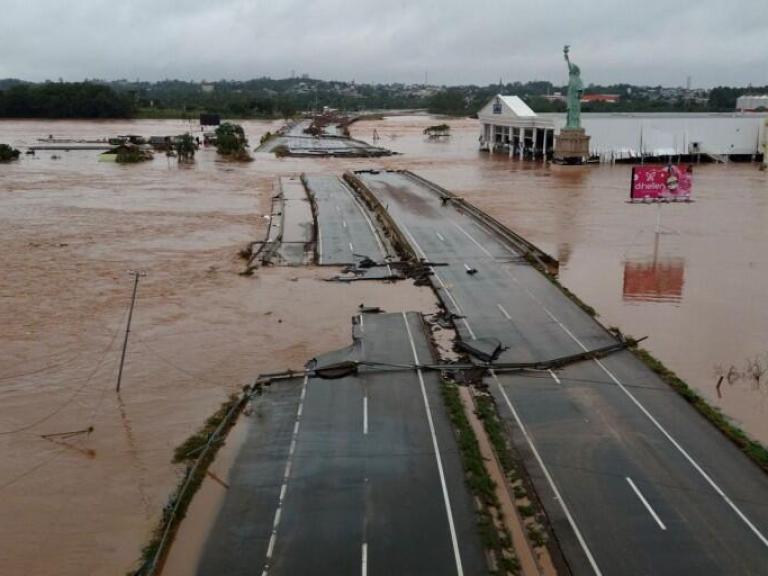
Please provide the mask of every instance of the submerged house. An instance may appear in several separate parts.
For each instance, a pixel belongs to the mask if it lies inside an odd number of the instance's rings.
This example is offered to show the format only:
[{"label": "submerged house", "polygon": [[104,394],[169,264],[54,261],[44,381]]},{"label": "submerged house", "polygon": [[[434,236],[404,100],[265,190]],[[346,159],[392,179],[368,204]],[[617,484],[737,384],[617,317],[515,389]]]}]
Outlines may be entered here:
[{"label": "submerged house", "polygon": [[542,157],[550,154],[554,147],[554,124],[552,119],[537,115],[520,97],[497,94],[478,112],[478,118],[481,124],[480,149],[494,151],[504,150],[510,155]]}]

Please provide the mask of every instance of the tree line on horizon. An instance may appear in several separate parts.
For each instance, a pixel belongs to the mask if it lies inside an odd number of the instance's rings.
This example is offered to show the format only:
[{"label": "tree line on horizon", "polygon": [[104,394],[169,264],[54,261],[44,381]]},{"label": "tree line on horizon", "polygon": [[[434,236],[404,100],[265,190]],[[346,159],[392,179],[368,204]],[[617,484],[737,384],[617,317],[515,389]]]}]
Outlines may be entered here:
[{"label": "tree line on horizon", "polygon": [[135,115],[136,107],[132,98],[127,95],[118,93],[108,86],[86,82],[78,83],[47,83],[37,84],[19,83],[0,90],[0,117],[13,118],[129,118]]},{"label": "tree line on horizon", "polygon": [[[14,79],[0,79],[0,118],[80,118],[195,117],[202,112],[210,112],[233,118],[261,118],[290,117],[301,111],[327,106],[348,111],[383,109],[425,108],[435,114],[472,115],[498,92],[521,96],[536,112],[564,112],[566,103],[544,98],[556,92],[566,93],[566,88],[546,81],[518,82],[480,86],[473,85],[444,87],[397,84],[357,84],[353,82],[324,81],[302,77],[285,79],[260,78],[246,81],[218,81],[204,85],[192,81],[168,80],[156,82],[102,81],[29,83]],[[619,94],[620,100],[615,103],[584,103],[582,111],[643,112],[733,112],[737,97],[748,92],[768,93],[768,87],[717,87],[710,90],[706,100],[685,98],[667,99],[648,97],[653,88],[618,84],[604,86],[590,85],[585,92]]]}]

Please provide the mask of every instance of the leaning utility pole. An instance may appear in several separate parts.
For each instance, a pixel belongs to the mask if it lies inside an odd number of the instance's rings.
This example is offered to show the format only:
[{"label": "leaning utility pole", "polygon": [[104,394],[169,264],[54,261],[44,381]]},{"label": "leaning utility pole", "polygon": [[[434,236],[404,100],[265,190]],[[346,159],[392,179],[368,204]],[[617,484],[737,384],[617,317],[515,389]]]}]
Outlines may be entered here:
[{"label": "leaning utility pole", "polygon": [[135,303],[139,277],[145,275],[145,273],[138,271],[130,271],[130,273],[134,275],[134,282],[130,307],[125,333],[117,381],[116,388],[116,393],[120,391],[122,375],[126,353],[128,340]]}]

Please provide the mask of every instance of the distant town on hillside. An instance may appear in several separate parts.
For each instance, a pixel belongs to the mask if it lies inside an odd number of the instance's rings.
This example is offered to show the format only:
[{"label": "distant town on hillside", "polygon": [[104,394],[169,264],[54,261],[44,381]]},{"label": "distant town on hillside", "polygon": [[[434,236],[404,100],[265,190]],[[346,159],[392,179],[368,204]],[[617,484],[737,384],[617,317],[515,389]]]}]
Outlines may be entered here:
[{"label": "distant town on hillside", "polygon": [[[15,79],[0,79],[0,117],[125,117],[164,118],[192,117],[201,112],[212,112],[238,118],[284,117],[303,111],[330,107],[350,111],[398,109],[426,109],[435,114],[472,115],[496,93],[521,96],[536,112],[565,112],[565,87],[546,81],[512,82],[487,85],[441,86],[426,84],[369,84],[350,81],[324,81],[304,75],[285,79],[258,78],[244,81],[223,80],[208,82],[169,80],[155,82],[119,80],[113,81],[91,80],[75,83],[56,81],[33,83]],[[711,112],[762,111],[768,109],[768,87],[735,87],[721,86],[710,89],[692,88],[686,87],[639,86],[624,84],[587,86],[582,100],[584,112]]]}]

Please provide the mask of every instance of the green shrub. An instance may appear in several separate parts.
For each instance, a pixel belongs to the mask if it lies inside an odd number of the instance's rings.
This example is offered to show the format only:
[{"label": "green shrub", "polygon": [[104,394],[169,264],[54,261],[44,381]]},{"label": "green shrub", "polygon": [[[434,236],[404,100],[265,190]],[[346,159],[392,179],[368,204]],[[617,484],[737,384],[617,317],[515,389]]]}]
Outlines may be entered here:
[{"label": "green shrub", "polygon": [[9,161],[17,159],[20,155],[20,151],[6,144],[0,144],[0,161]]}]

